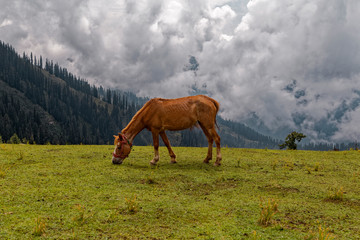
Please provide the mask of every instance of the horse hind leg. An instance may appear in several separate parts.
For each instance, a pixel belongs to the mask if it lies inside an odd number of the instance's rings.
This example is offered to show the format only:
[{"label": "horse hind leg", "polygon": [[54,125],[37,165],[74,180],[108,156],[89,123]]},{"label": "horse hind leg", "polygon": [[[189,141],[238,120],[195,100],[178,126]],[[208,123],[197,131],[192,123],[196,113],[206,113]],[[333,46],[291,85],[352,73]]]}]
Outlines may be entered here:
[{"label": "horse hind leg", "polygon": [[216,160],[214,164],[216,166],[220,166],[221,164],[222,157],[221,152],[220,140],[220,136],[217,133],[215,129],[215,127],[213,127],[213,128],[209,130],[209,132],[213,138],[215,142],[217,151],[217,155]]},{"label": "horse hind leg", "polygon": [[177,163],[176,158],[176,156],[173,151],[170,144],[170,141],[169,141],[165,132],[160,132],[160,135],[162,139],[168,150],[169,154],[171,158],[171,163]]}]

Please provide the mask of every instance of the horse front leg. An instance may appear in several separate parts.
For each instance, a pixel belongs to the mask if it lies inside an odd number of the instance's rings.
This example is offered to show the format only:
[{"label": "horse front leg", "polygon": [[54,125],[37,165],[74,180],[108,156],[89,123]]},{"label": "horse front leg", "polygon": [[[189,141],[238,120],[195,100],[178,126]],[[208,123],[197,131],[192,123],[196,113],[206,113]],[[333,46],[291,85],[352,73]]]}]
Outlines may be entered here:
[{"label": "horse front leg", "polygon": [[170,144],[170,141],[169,141],[165,132],[160,132],[160,135],[162,139],[168,150],[169,154],[171,158],[171,163],[177,163],[176,160],[176,156],[173,151]]},{"label": "horse front leg", "polygon": [[152,131],[153,142],[154,148],[154,155],[155,153],[153,160],[150,161],[150,164],[155,165],[156,165],[159,160],[159,133],[156,131]]},{"label": "horse front leg", "polygon": [[208,150],[206,158],[202,161],[205,163],[209,163],[210,160],[212,160],[212,155],[213,143],[213,139],[208,130],[200,123],[200,127],[201,127],[204,133],[207,138],[208,142]]}]

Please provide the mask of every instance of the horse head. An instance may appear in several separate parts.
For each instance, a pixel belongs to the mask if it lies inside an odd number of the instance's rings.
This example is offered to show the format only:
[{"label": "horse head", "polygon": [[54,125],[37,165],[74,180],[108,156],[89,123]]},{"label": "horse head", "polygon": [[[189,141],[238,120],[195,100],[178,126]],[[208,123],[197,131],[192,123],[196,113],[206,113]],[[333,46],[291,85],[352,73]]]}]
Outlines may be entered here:
[{"label": "horse head", "polygon": [[118,136],[114,135],[115,140],[114,141],[115,148],[113,153],[112,162],[114,164],[121,164],[125,158],[127,158],[130,153],[132,148],[132,144],[129,141],[124,134],[120,133],[119,132]]}]

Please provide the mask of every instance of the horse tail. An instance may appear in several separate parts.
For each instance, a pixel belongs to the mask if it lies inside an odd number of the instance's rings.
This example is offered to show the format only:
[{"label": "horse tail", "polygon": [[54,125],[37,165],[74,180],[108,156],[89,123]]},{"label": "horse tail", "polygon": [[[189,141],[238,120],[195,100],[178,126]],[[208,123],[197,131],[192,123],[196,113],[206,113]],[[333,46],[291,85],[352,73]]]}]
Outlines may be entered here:
[{"label": "horse tail", "polygon": [[220,129],[217,123],[216,119],[216,115],[218,112],[220,108],[220,104],[215,100],[212,98],[205,96],[206,97],[213,103],[216,109],[215,118],[215,124],[218,130],[219,129]]},{"label": "horse tail", "polygon": [[[220,105],[216,100],[212,99],[211,99],[213,103],[215,106],[216,110],[216,114],[218,113],[220,106]],[[219,126],[218,125],[216,120],[216,116],[215,117],[215,124],[218,130],[220,130]]]},{"label": "horse tail", "polygon": [[220,130],[220,128],[217,123],[216,118],[215,116],[215,125],[218,130]]},{"label": "horse tail", "polygon": [[213,103],[216,109],[216,113],[219,111],[220,105],[217,101],[211,98],[211,100]]}]

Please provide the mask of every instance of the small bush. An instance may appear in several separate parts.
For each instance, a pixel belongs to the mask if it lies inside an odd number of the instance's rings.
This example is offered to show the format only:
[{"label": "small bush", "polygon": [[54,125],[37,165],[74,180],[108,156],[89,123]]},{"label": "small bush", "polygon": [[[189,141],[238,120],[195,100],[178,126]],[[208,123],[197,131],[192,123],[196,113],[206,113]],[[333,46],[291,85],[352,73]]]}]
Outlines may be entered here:
[{"label": "small bush", "polygon": [[21,141],[17,134],[16,133],[14,134],[10,137],[9,143],[12,144],[20,144],[21,142]]}]

